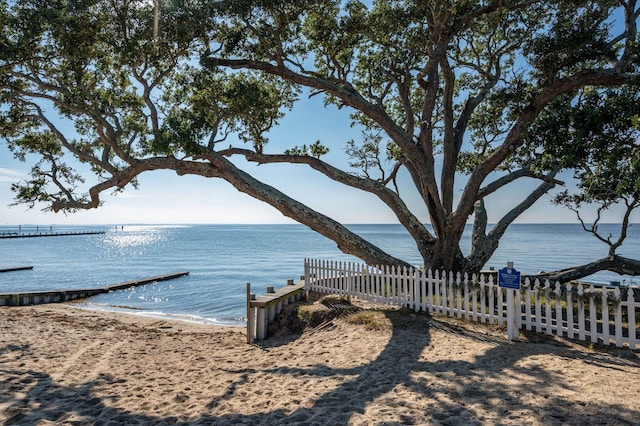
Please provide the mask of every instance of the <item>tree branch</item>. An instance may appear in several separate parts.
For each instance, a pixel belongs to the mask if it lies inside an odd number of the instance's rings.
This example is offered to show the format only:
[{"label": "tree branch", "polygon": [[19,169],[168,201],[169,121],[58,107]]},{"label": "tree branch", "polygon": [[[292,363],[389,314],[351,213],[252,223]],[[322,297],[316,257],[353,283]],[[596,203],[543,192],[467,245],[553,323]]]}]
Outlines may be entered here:
[{"label": "tree branch", "polygon": [[564,186],[564,182],[551,177],[548,175],[542,175],[533,172],[527,169],[520,169],[510,173],[497,179],[488,185],[478,191],[477,200],[482,199],[494,192],[516,180],[523,177],[527,177],[541,180],[556,185]]},{"label": "tree branch", "polygon": [[498,240],[504,235],[504,233],[510,224],[525,211],[531,207],[535,202],[555,186],[554,178],[559,170],[557,169],[550,172],[547,176],[548,179],[543,182],[520,203],[506,214],[494,225],[489,233],[489,237]]},{"label": "tree branch", "polygon": [[597,272],[606,270],[612,272],[622,275],[627,275],[636,276],[640,275],[640,261],[616,255],[602,258],[584,265],[564,269],[551,272],[548,272],[526,277],[532,279],[548,279],[552,281],[568,282],[581,279]]},{"label": "tree branch", "polygon": [[499,147],[480,164],[472,172],[465,187],[456,211],[454,221],[457,226],[462,226],[472,212],[480,186],[486,177],[508,158],[515,150],[523,144],[523,134],[550,101],[562,94],[569,93],[582,87],[588,86],[603,87],[616,86],[624,84],[640,84],[640,77],[636,74],[625,74],[613,69],[591,69],[582,71],[573,76],[561,79],[551,84],[537,95],[512,126],[502,145]]},{"label": "tree branch", "polygon": [[582,228],[587,232],[592,234],[597,239],[609,246],[609,256],[615,255],[615,251],[621,246],[626,238],[629,225],[630,216],[634,209],[640,205],[640,200],[635,198],[630,201],[623,197],[626,207],[626,208],[621,225],[621,229],[619,237],[615,242],[611,242],[612,235],[610,234],[607,239],[598,232],[598,224],[601,219],[602,212],[610,207],[610,203],[605,203],[598,207],[596,214],[596,218],[591,226],[587,226],[577,206],[567,205],[576,215],[581,224]]},{"label": "tree branch", "polygon": [[259,164],[279,163],[300,164],[305,164],[329,178],[335,181],[346,185],[375,195],[391,209],[401,223],[415,240],[421,253],[433,242],[434,238],[419,220],[410,211],[398,194],[386,187],[383,182],[375,180],[362,178],[342,171],[317,158],[305,155],[273,155],[257,153],[255,151],[239,148],[231,148],[216,152],[217,155],[228,157],[234,155],[242,155],[249,161]]},{"label": "tree branch", "polygon": [[432,214],[436,215],[441,210],[436,185],[432,174],[425,173],[424,162],[433,162],[433,157],[425,157],[431,155],[431,151],[420,150],[413,140],[413,135],[409,134],[396,123],[386,112],[381,105],[372,103],[366,100],[361,94],[357,92],[349,82],[328,78],[312,77],[297,73],[283,66],[274,65],[267,62],[244,59],[228,59],[203,56],[200,62],[206,67],[214,68],[220,66],[236,69],[250,69],[264,72],[303,86],[323,91],[335,96],[343,101],[347,105],[363,113],[378,124],[385,133],[405,152],[409,154],[405,158],[414,158],[415,162],[407,162],[406,166],[414,181],[419,192],[431,210]]},{"label": "tree branch", "polygon": [[615,254],[615,250],[617,250],[623,243],[627,236],[627,232],[629,225],[630,216],[633,210],[640,205],[640,199],[634,198],[630,203],[626,198],[625,201],[626,209],[621,226],[621,230],[620,235],[617,241],[611,245],[611,248],[609,254],[611,255]]},{"label": "tree branch", "polygon": [[637,21],[640,14],[640,7],[638,10],[634,10],[636,1],[631,1],[627,4],[620,2],[623,5],[625,13],[625,32],[620,36],[625,38],[625,45],[624,50],[619,62],[615,67],[626,67],[631,59],[637,51]]},{"label": "tree branch", "polygon": [[337,243],[339,249],[345,253],[354,255],[371,265],[382,264],[412,266],[407,263],[388,254],[376,246],[368,242],[339,223],[293,199],[274,188],[254,178],[236,167],[228,160],[218,154],[203,153],[208,162],[179,160],[172,157],[157,157],[140,160],[130,167],[126,168],[111,178],[92,187],[89,192],[90,200],[85,202],[72,200],[53,202],[52,211],[88,209],[100,206],[100,193],[114,187],[121,188],[130,182],[141,173],[154,170],[173,170],[179,175],[199,175],[205,177],[221,178],[232,184],[237,190],[269,204],[286,216],[308,226],[315,231]]},{"label": "tree branch", "polygon": [[500,240],[511,223],[525,211],[531,207],[537,200],[555,186],[553,179],[558,170],[549,173],[548,180],[542,183],[522,201],[499,220],[492,228],[488,234],[486,234],[487,218],[483,198],[476,201],[474,210],[476,215],[474,223],[472,238],[472,248],[470,253],[467,257],[468,262],[475,269],[479,269],[488,261],[495,250],[498,246]]},{"label": "tree branch", "polygon": [[455,76],[446,57],[447,56],[443,56],[440,61],[440,69],[441,67],[444,83],[444,87],[442,95],[444,132],[443,141],[443,165],[441,175],[441,202],[446,214],[450,214],[453,209],[453,198],[456,166],[460,147],[456,143],[454,129],[454,110]]}]

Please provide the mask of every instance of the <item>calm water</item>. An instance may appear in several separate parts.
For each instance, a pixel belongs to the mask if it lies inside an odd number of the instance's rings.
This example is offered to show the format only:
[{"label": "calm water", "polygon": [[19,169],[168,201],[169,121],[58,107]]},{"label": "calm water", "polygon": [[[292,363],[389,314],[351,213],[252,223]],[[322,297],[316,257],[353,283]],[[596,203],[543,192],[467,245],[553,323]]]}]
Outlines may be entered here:
[{"label": "calm water", "polygon": [[[288,279],[298,279],[303,273],[304,257],[338,260],[357,260],[338,251],[334,243],[300,225],[156,225],[152,226],[97,227],[53,227],[54,231],[105,230],[103,235],[10,239],[0,239],[0,268],[33,264],[34,270],[0,273],[0,293],[27,291],[96,287],[180,271],[189,271],[190,275],[178,279],[97,296],[83,304],[92,309],[120,310],[147,315],[176,317],[200,322],[242,325],[245,312],[246,283],[250,281],[254,294],[263,294],[267,286],[283,287]],[[576,225],[521,225],[510,227],[498,250],[487,266],[502,267],[510,260],[515,262],[515,267],[523,273],[535,273],[541,270],[548,271],[584,263],[606,255],[606,247]],[[351,229],[394,255],[417,265],[422,263],[410,237],[400,225],[350,225]],[[630,227],[628,238],[619,254],[637,258],[640,253],[640,224]],[[604,272],[590,277],[585,281],[606,283],[612,280],[630,282],[632,278]],[[600,225],[603,232],[617,233],[618,228],[614,225]],[[466,251],[470,243],[468,234],[462,243]],[[40,227],[39,231],[48,231],[50,227]],[[26,231],[36,231],[33,226]],[[9,230],[5,226],[0,232]]]}]

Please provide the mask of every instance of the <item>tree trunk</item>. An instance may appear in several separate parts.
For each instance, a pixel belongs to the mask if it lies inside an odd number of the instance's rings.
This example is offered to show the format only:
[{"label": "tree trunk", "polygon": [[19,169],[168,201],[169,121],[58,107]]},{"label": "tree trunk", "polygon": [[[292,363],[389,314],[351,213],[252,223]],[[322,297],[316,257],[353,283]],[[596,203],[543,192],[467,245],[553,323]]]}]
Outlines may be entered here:
[{"label": "tree trunk", "polygon": [[444,270],[448,272],[469,272],[467,262],[460,248],[459,244],[460,238],[456,238],[455,235],[448,235],[444,236],[439,236],[436,242],[428,251],[428,256],[424,258],[424,265],[425,269],[438,270]]}]

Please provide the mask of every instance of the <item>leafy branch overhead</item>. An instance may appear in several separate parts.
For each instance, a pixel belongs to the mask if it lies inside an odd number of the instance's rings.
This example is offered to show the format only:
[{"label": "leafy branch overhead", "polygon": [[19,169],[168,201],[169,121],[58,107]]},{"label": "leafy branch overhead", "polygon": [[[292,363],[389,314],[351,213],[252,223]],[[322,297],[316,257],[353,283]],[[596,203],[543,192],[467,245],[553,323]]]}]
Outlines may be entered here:
[{"label": "leafy branch overhead", "polygon": [[284,151],[284,155],[297,156],[310,156],[318,159],[329,152],[329,148],[322,145],[318,139],[317,141],[310,145],[311,146],[304,145],[301,147],[296,146],[290,149]]},{"label": "leafy branch overhead", "polygon": [[[640,272],[639,262],[617,256],[632,211],[638,207],[638,97],[640,57],[637,26],[640,10],[636,0],[606,1],[483,0],[359,1],[300,0],[274,1],[219,0],[215,2],[163,1],[156,27],[153,9],[146,2],[123,0],[81,2],[24,0],[20,2],[0,2],[0,46],[0,136],[19,159],[34,163],[31,179],[13,186],[18,202],[62,212],[99,207],[102,193],[135,186],[140,174],[160,169],[227,180],[238,190],[272,205],[282,213],[335,241],[339,248],[370,263],[406,264],[332,219],[245,172],[237,164],[292,164],[309,168],[333,181],[373,195],[409,231],[426,266],[475,272],[488,261],[511,223],[562,182],[561,173],[572,172],[579,185],[558,194],[554,201],[581,214],[584,203],[597,204],[600,213],[615,204],[626,207],[618,239],[597,233],[598,217],[593,225],[582,224],[608,247],[607,260],[575,268],[570,277],[599,268],[635,273]],[[362,132],[360,138],[347,141],[307,141],[304,134],[294,146],[281,152],[268,143],[284,114],[308,101],[308,97],[322,96],[326,107],[344,110]],[[519,194],[510,209],[490,227],[491,204],[484,199],[494,194],[514,194],[509,188],[525,180],[536,183],[529,192]],[[471,251],[463,254],[460,242],[468,221],[473,221]],[[328,152],[347,155],[345,170]],[[416,193],[422,206],[408,200]],[[568,278],[561,270],[555,278]],[[423,225],[425,213],[431,226]]]}]

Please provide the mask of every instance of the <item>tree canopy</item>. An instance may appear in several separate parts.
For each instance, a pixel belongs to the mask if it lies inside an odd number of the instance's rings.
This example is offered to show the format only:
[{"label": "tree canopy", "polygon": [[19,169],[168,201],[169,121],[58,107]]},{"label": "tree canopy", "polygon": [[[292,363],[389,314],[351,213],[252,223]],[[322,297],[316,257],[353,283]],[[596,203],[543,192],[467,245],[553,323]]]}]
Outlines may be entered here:
[{"label": "tree canopy", "polygon": [[[477,272],[490,258],[509,225],[554,187],[564,184],[556,178],[561,170],[572,170],[579,183],[577,190],[561,192],[554,200],[580,213],[582,204],[595,203],[602,210],[621,203],[627,208],[618,240],[598,234],[598,220],[582,225],[610,248],[606,259],[550,275],[561,280],[578,278],[602,269],[633,275],[640,272],[640,262],[615,254],[626,235],[630,215],[640,202],[638,122],[640,98],[638,17],[640,10],[635,0],[567,1],[503,0],[339,1],[163,0],[156,27],[153,6],[139,0],[0,0],[0,46],[0,135],[18,158],[39,157],[28,181],[13,186],[17,201],[32,206],[43,203],[55,212],[99,207],[101,193],[135,186],[139,174],[160,169],[226,180],[240,191],[269,204],[287,216],[334,240],[340,249],[372,264],[406,264],[348,230],[345,226],[251,176],[233,163],[236,157],[256,164],[287,163],[304,165],[337,182],[376,196],[409,232],[427,267]],[[321,141],[272,153],[266,133],[307,94],[323,96],[327,107],[345,108],[364,130],[362,137],[345,145],[352,169],[343,170],[323,160],[329,148]],[[485,198],[525,178],[540,182],[494,225],[489,228]],[[432,229],[425,226],[403,200],[396,184],[399,173],[407,173],[428,212]],[[464,254],[459,243],[468,221],[473,220],[472,249]],[[68,163],[70,156],[91,167],[93,175],[82,175]],[[456,180],[464,182],[461,194],[455,195]],[[65,131],[62,122],[73,122],[75,131]]]}]

